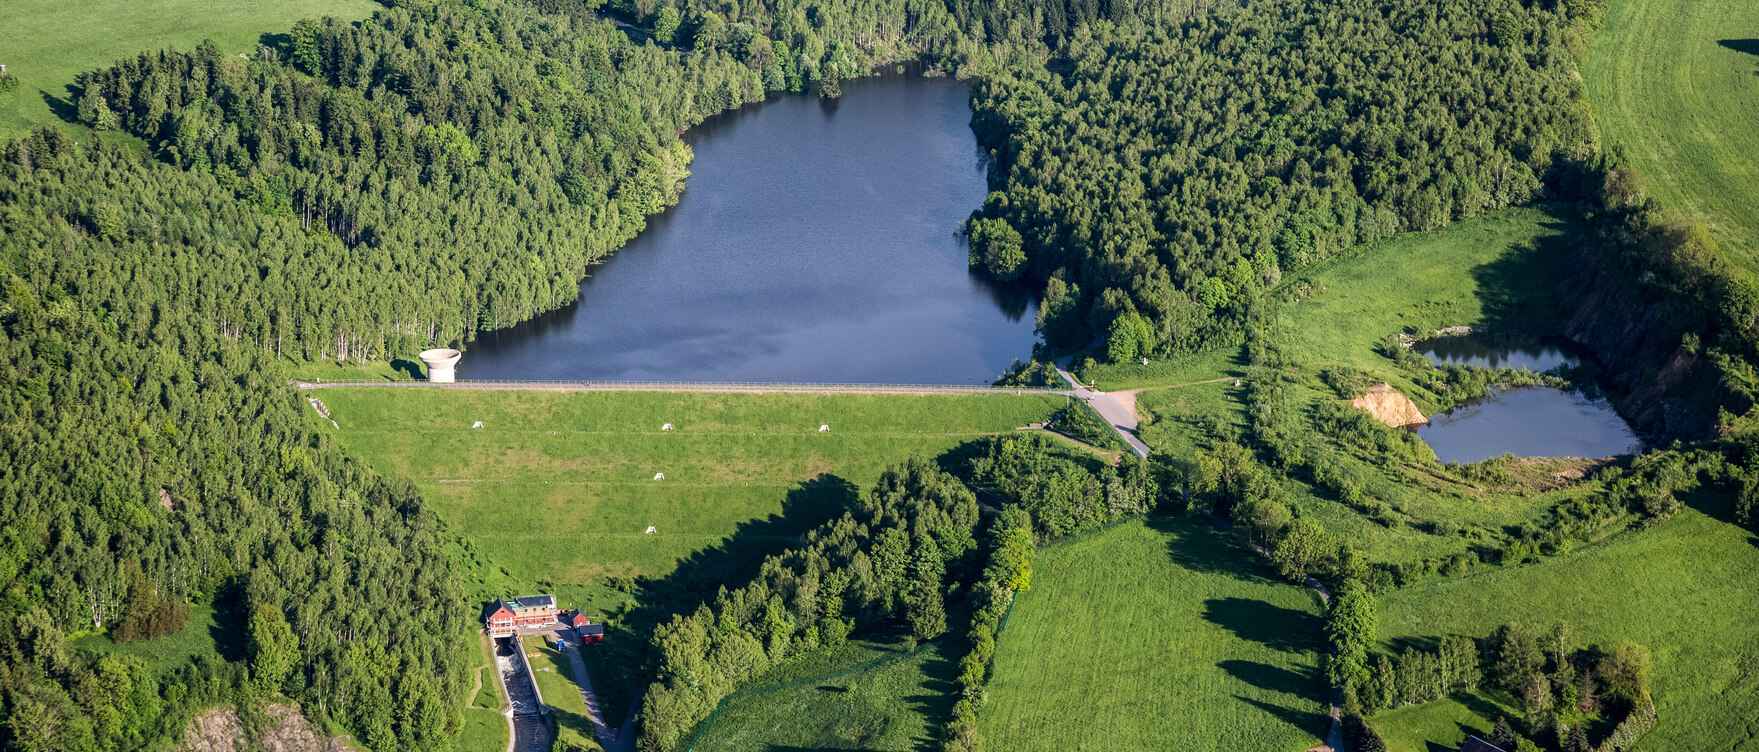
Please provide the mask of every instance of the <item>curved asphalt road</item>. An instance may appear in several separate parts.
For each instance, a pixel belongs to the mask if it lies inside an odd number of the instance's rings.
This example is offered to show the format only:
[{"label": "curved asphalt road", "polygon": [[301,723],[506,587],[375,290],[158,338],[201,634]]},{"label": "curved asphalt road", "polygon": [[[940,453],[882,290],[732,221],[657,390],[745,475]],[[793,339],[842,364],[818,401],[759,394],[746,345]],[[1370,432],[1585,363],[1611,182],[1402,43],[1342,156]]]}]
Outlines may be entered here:
[{"label": "curved asphalt road", "polygon": [[1059,365],[1056,369],[1061,377],[1074,387],[1074,396],[1088,403],[1130,447],[1134,453],[1141,457],[1146,458],[1150,450],[1136,435],[1139,422],[1131,410],[1106,393],[1092,390],[1082,385],[1070,374]]}]

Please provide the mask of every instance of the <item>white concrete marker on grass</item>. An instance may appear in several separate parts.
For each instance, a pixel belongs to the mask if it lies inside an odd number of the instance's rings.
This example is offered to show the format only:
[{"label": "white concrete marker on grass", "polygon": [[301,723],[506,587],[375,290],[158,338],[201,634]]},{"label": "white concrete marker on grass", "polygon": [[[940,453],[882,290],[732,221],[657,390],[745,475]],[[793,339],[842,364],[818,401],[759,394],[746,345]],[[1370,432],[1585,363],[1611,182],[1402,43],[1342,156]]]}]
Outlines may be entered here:
[{"label": "white concrete marker on grass", "polygon": [[670,423],[665,423],[662,427],[661,431],[669,431],[673,430],[673,425]]},{"label": "white concrete marker on grass", "polygon": [[475,421],[472,427],[474,429],[479,429],[484,427],[483,421]]},{"label": "white concrete marker on grass", "polygon": [[822,423],[818,430],[820,432],[829,432],[829,426]]},{"label": "white concrete marker on grass", "polygon": [[646,529],[644,534],[655,534],[656,530],[655,526],[648,526]]},{"label": "white concrete marker on grass", "polygon": [[657,473],[654,477],[654,481],[660,481],[665,479],[664,473]]}]

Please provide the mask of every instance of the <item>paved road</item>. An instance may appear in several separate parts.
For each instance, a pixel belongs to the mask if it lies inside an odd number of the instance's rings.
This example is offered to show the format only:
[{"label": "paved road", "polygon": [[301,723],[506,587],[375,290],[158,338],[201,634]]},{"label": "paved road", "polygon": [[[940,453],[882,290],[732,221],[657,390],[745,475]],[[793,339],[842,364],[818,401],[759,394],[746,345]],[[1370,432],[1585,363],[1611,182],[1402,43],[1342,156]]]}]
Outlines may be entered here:
[{"label": "paved road", "polygon": [[621,729],[615,735],[606,724],[583,659],[581,655],[577,637],[571,634],[569,630],[557,630],[559,641],[570,660],[597,739],[606,752],[632,752],[634,740],[633,734],[622,733],[627,729]]},{"label": "paved road", "polygon": [[1147,457],[1150,450],[1137,436],[1138,421],[1132,411],[1108,394],[1092,390],[1082,385],[1070,374],[1059,365],[1057,371],[1069,384],[1074,385],[1074,396],[1088,403],[1130,447],[1140,457]]}]

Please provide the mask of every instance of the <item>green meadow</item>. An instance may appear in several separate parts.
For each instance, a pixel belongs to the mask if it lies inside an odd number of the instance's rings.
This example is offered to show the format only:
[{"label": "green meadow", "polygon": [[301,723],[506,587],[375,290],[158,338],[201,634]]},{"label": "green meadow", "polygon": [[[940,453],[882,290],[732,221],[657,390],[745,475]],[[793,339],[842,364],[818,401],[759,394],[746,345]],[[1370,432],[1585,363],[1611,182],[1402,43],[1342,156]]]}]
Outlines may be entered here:
[{"label": "green meadow", "polygon": [[203,41],[212,39],[223,53],[256,55],[263,34],[285,34],[300,17],[366,18],[383,6],[370,0],[230,0],[218,3],[189,0],[89,0],[77,3],[60,0],[6,0],[0,27],[0,64],[21,80],[17,89],[0,94],[0,140],[17,137],[34,128],[58,123],[66,128],[72,109],[76,75],[146,51],[173,47],[190,50]]},{"label": "green meadow", "polygon": [[[1314,400],[1336,398],[1316,377],[1323,369],[1354,368],[1396,386],[1429,414],[1436,397],[1417,385],[1376,347],[1389,336],[1463,325],[1503,332],[1550,333],[1556,330],[1555,291],[1577,220],[1562,207],[1508,209],[1436,232],[1408,234],[1362,248],[1284,284],[1276,293],[1280,299],[1279,339],[1293,368],[1286,396],[1291,411],[1301,415]],[[1582,462],[1543,460],[1523,461],[1510,484],[1471,484],[1434,466],[1394,463],[1338,446],[1338,461],[1363,481],[1366,492],[1384,506],[1373,514],[1351,507],[1295,478],[1287,481],[1289,496],[1331,532],[1377,562],[1396,563],[1455,556],[1495,539],[1503,530],[1537,520],[1560,501],[1597,489],[1593,482],[1561,483],[1553,476],[1583,470]],[[1148,364],[1102,367],[1095,378],[1134,390],[1143,439],[1158,452],[1187,457],[1219,438],[1246,434],[1245,390],[1232,381],[1247,374],[1238,348]]]},{"label": "green meadow", "polygon": [[[1535,565],[1489,569],[1394,591],[1381,599],[1379,634],[1389,648],[1455,634],[1481,638],[1509,621],[1544,624],[1563,618],[1575,627],[1584,643],[1609,647],[1629,638],[1650,648],[1654,661],[1653,690],[1660,722],[1640,743],[1644,752],[1695,752],[1703,750],[1752,750],[1759,735],[1759,620],[1754,619],[1759,598],[1759,539],[1731,522],[1727,500],[1701,493],[1671,519],[1648,530],[1626,533]],[[1457,746],[1468,729],[1488,730],[1500,713],[1512,713],[1505,698],[1483,692],[1383,713],[1370,719],[1395,750],[1425,751]]]},{"label": "green meadow", "polygon": [[1154,516],[1049,546],[1036,560],[1031,589],[1019,593],[999,640],[987,702],[978,717],[986,748],[1025,752],[1036,750],[1305,750],[1319,743],[1329,726],[1326,685],[1320,670],[1322,620],[1316,594],[1278,579],[1267,564],[1245,552],[1209,522]]},{"label": "green meadow", "polygon": [[1646,192],[1709,228],[1729,260],[1749,274],[1759,273],[1759,126],[1759,5],[1749,0],[1612,0],[1582,71],[1605,145],[1622,148],[1642,176]]},{"label": "green meadow", "polygon": [[1504,210],[1431,233],[1411,233],[1374,244],[1283,286],[1282,290],[1300,296],[1297,301],[1281,305],[1284,346],[1290,359],[1306,369],[1343,366],[1360,369],[1393,384],[1427,410],[1424,391],[1413,386],[1375,346],[1383,340],[1398,333],[1419,333],[1452,326],[1480,326],[1499,333],[1552,334],[1556,329],[1556,287],[1568,270],[1563,263],[1570,251],[1570,237],[1580,229],[1579,220],[1563,208],[1545,206]]}]

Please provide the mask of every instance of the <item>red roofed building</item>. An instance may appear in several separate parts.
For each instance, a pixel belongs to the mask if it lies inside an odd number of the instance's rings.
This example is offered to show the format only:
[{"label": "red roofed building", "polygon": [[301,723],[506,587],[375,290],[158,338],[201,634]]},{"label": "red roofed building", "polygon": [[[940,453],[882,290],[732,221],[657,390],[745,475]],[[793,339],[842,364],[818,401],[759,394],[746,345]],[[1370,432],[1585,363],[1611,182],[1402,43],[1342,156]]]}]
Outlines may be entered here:
[{"label": "red roofed building", "polygon": [[604,626],[600,624],[593,624],[578,608],[563,613],[562,620],[566,625],[573,629],[580,638],[583,645],[601,643],[604,636]]},{"label": "red roofed building", "polygon": [[558,612],[554,595],[537,595],[498,600],[487,618],[489,634],[493,637],[512,636],[520,628],[552,626],[557,620]]}]

